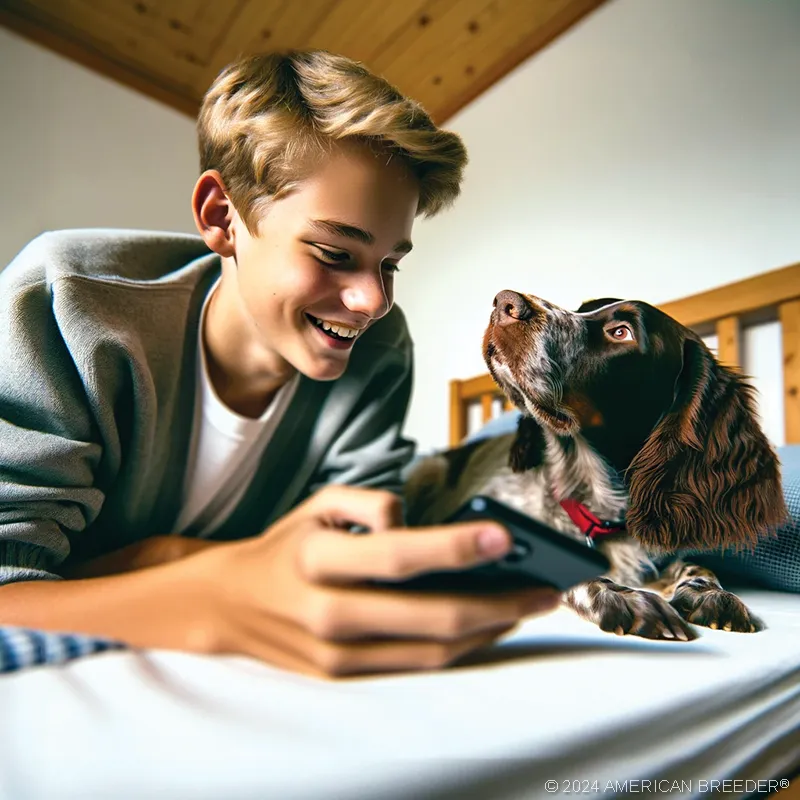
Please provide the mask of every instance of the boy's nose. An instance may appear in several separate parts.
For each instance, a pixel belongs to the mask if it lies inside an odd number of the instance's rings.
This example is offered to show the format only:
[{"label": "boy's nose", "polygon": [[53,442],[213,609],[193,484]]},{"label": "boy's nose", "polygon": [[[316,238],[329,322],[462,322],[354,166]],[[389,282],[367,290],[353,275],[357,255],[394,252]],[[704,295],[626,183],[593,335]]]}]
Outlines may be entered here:
[{"label": "boy's nose", "polygon": [[351,283],[343,292],[343,299],[345,304],[350,311],[364,314],[373,319],[377,319],[386,315],[391,307],[391,299],[382,279],[378,277],[371,277]]}]

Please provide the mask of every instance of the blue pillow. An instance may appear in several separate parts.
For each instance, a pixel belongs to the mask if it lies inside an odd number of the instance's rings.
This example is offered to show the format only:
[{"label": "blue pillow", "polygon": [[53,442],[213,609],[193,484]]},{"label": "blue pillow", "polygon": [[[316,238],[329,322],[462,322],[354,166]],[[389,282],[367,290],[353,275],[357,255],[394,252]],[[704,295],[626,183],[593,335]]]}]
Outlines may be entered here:
[{"label": "blue pillow", "polygon": [[[800,445],[788,445],[777,449],[781,463],[784,493],[791,520],[778,531],[776,536],[761,541],[753,551],[740,553],[726,552],[701,553],[694,551],[682,553],[685,557],[714,571],[723,582],[730,582],[781,591],[800,592]],[[516,410],[505,412],[485,425],[467,438],[466,443],[516,432],[520,412]]]},{"label": "blue pillow", "polygon": [[486,423],[477,431],[466,438],[465,443],[469,443],[488,438],[497,437],[516,432],[521,412],[517,410],[504,411],[500,416],[499,416]]},{"label": "blue pillow", "polygon": [[790,517],[789,522],[777,531],[776,536],[762,540],[753,551],[740,553],[723,552],[715,553],[691,554],[691,560],[714,571],[721,580],[781,591],[800,592],[800,445],[787,445],[776,450],[781,461],[783,489]]}]

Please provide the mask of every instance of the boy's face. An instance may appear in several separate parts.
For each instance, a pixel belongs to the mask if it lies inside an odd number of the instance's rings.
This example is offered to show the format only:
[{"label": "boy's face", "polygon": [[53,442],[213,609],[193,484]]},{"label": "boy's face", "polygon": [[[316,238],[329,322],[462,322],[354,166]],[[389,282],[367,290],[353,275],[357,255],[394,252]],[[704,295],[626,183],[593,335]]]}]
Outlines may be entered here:
[{"label": "boy's face", "polygon": [[288,377],[296,370],[315,380],[331,380],[341,376],[360,335],[376,320],[386,315],[393,304],[393,285],[398,263],[411,247],[410,237],[419,197],[419,184],[400,159],[373,151],[362,143],[348,143],[336,146],[323,162],[289,194],[272,202],[261,219],[257,236],[252,235],[234,211],[232,225],[235,259],[225,259],[219,302],[223,325],[236,340],[242,357],[259,371],[269,372],[276,377]]}]

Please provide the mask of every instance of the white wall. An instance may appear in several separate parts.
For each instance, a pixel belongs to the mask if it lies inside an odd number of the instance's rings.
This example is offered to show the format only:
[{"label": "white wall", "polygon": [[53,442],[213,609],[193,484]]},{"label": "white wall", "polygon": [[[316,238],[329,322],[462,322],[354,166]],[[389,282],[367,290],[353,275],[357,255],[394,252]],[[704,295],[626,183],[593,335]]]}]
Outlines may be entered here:
[{"label": "white wall", "polygon": [[[791,0],[613,0],[469,106],[447,125],[463,136],[471,156],[464,192],[453,211],[415,227],[415,251],[405,262],[397,283],[398,300],[407,314],[417,346],[416,388],[407,428],[424,449],[447,444],[448,380],[485,373],[479,345],[495,293],[507,287],[533,293],[570,308],[592,296],[616,295],[659,303],[800,260],[800,1]],[[769,421],[780,440],[780,421]]]},{"label": "white wall", "polygon": [[193,120],[0,28],[0,174],[3,182],[0,219],[0,269],[7,264],[26,242],[46,229],[74,227],[126,227],[194,231],[190,208],[191,192],[199,170]]}]

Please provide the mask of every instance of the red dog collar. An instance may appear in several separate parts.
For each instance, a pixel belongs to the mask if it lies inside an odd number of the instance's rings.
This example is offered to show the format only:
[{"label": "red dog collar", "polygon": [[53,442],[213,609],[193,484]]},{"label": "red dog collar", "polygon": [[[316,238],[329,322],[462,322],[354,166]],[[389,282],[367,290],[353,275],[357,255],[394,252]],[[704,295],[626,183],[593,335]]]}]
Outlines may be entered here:
[{"label": "red dog collar", "polygon": [[626,528],[624,522],[612,522],[600,519],[582,504],[573,499],[564,499],[559,502],[562,507],[586,538],[589,545],[594,547],[594,540],[599,537],[624,532]]}]

